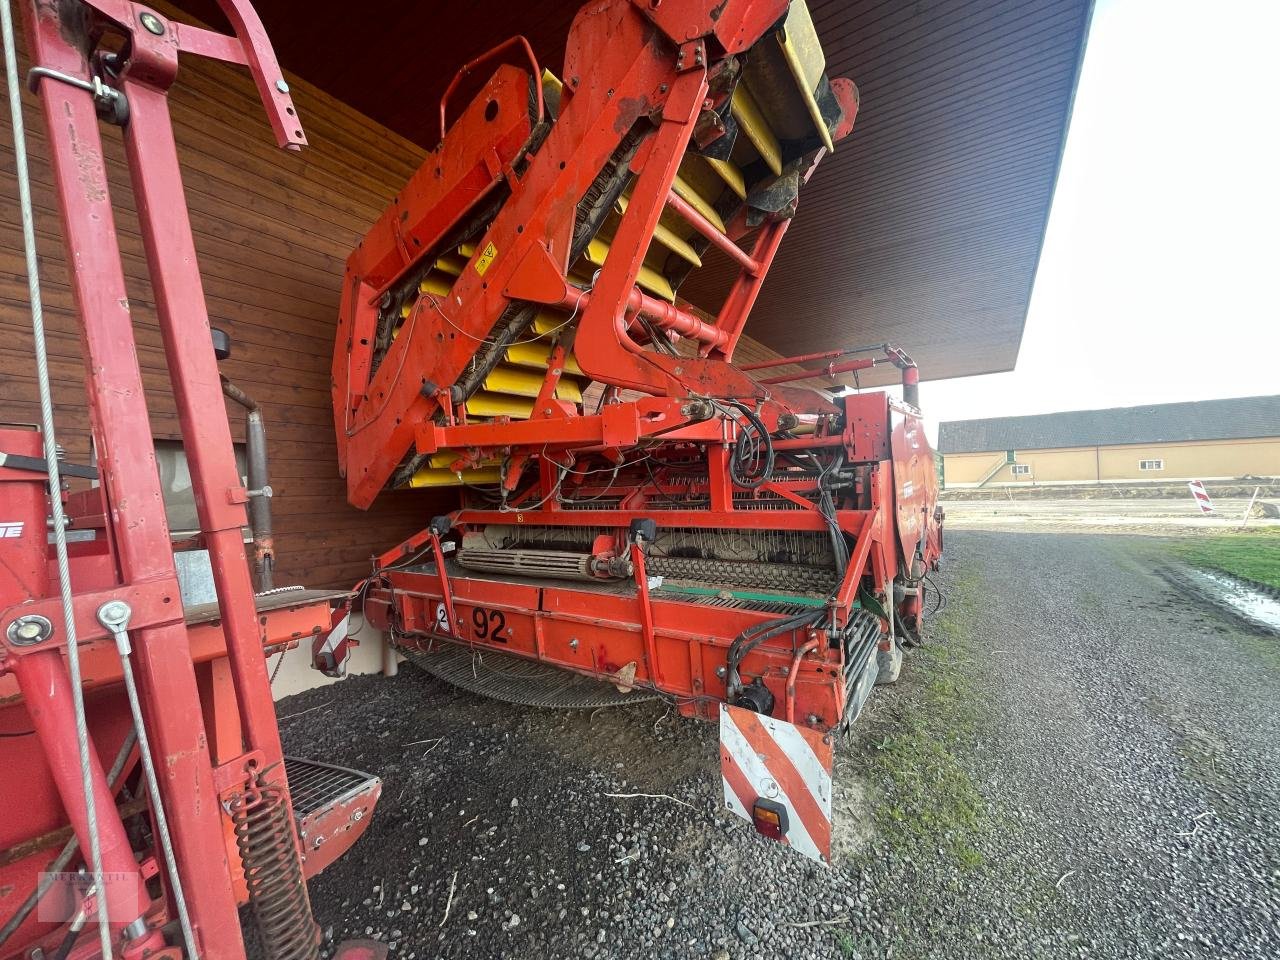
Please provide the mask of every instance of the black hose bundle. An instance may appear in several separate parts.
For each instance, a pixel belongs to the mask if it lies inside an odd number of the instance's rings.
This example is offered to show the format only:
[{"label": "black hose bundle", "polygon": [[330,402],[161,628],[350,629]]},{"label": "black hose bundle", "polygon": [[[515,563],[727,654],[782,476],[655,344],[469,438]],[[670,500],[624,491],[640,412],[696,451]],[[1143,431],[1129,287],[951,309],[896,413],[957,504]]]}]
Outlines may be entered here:
[{"label": "black hose bundle", "polygon": [[815,608],[790,616],[757,624],[744,630],[732,643],[727,654],[727,670],[726,674],[727,698],[731,703],[742,687],[741,679],[738,668],[742,661],[750,652],[768,639],[793,630],[819,626],[827,618],[826,608]]},{"label": "black hose bundle", "polygon": [[838,578],[843,578],[851,557],[849,546],[837,520],[835,501],[830,489],[825,481],[830,472],[838,472],[843,465],[844,459],[843,454],[838,454],[821,472],[818,479],[819,492],[818,509],[827,525],[831,540],[836,570]]},{"label": "black hose bundle", "polygon": [[748,490],[757,489],[770,480],[774,473],[775,454],[770,435],[764,423],[755,411],[745,404],[735,401],[727,401],[747,423],[739,421],[740,435],[734,446],[730,461],[730,475],[735,485]]}]

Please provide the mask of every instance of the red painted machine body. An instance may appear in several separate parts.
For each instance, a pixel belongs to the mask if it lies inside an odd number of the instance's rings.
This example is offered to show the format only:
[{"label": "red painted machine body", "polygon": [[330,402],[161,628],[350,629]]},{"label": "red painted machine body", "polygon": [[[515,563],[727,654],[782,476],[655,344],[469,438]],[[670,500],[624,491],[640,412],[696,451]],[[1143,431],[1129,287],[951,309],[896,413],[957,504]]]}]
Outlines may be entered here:
[{"label": "red painted machine body", "polygon": [[[195,948],[205,959],[245,957],[237,907],[283,889],[293,936],[292,957],[318,956],[319,933],[307,907],[304,876],[323,867],[361,834],[376,797],[376,780],[343,798],[340,812],[313,791],[308,814],[333,842],[325,856],[304,861],[289,806],[289,787],[265,660],[330,627],[333,602],[344,595],[299,589],[255,595],[243,542],[248,496],[236,464],[166,100],[183,52],[247,65],[253,73],[280,146],[298,150],[306,142],[278,65],[256,15],[246,0],[220,2],[237,33],[229,37],[173,22],[129,0],[22,1],[33,88],[41,101],[80,331],[96,468],[66,468],[72,475],[96,480],[89,489],[50,488],[42,435],[33,429],[0,428],[0,764],[0,801],[7,813],[0,827],[0,958],[43,956],[101,957],[95,900],[106,898],[111,956],[188,956],[177,926],[178,887],[163,858],[157,811],[163,808]],[[184,607],[158,473],[113,214],[99,120],[121,124],[127,159],[201,531],[187,546],[205,551],[216,602]],[[71,603],[90,743],[85,764],[78,749],[65,621],[50,526],[53,497],[66,513]],[[96,814],[104,888],[93,892],[65,882],[40,895],[36,886],[63,849],[69,875],[89,861],[89,797]],[[159,789],[153,798],[142,775],[135,721],[124,689],[130,662]],[[130,613],[120,641],[98,619],[112,604]],[[80,937],[76,914],[88,921]]]},{"label": "red painted machine body", "polygon": [[[739,701],[828,731],[855,715],[871,682],[895,672],[899,643],[919,637],[926,577],[942,550],[933,461],[918,414],[916,365],[897,348],[844,349],[738,367],[732,360],[760,288],[819,160],[853,130],[859,95],[850,80],[828,79],[812,21],[801,0],[667,0],[662,4],[612,0],[583,7],[573,22],[560,76],[542,68],[520,37],[463,68],[450,94],[471,74],[489,78],[455,119],[441,106],[442,140],[348,260],[333,367],[335,429],[350,501],[366,508],[385,487],[457,486],[464,506],[383,555],[358,590],[369,618],[415,656],[446,642],[502,651],[672,696],[684,712],[710,717],[721,700]],[[886,362],[902,370],[904,401],[877,392],[839,396],[812,384]],[[681,299],[677,289],[704,262],[720,265],[725,296],[714,312]],[[317,665],[339,673],[347,644],[316,643]]]}]

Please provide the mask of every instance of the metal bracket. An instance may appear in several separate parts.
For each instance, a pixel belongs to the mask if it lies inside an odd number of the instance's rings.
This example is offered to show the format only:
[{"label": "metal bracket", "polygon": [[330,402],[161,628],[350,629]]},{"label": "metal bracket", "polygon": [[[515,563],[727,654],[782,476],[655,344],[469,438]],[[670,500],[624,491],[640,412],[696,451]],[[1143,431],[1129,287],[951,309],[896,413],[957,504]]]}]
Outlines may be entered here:
[{"label": "metal bracket", "polygon": [[35,66],[28,71],[27,84],[32,93],[38,93],[39,79],[46,78],[58,81],[88,92],[92,95],[99,117],[109,123],[123,127],[129,119],[129,105],[126,96],[119,90],[105,84],[96,74],[88,81],[48,67]]},{"label": "metal bracket", "polygon": [[118,649],[122,657],[127,657],[132,653],[127,631],[132,615],[132,609],[128,603],[122,600],[114,599],[103,604],[96,610],[96,616],[99,622],[114,638]]},{"label": "metal bracket", "polygon": [[683,44],[679,49],[676,62],[676,72],[684,72],[688,70],[702,69],[706,63],[706,48],[705,41],[699,39]]},{"label": "metal bracket", "polygon": [[[0,452],[0,467],[33,472],[47,475],[48,467],[45,459],[15,454]],[[58,472],[63,477],[75,477],[93,480],[99,479],[99,473],[97,469],[90,466],[66,463],[60,463]]]}]

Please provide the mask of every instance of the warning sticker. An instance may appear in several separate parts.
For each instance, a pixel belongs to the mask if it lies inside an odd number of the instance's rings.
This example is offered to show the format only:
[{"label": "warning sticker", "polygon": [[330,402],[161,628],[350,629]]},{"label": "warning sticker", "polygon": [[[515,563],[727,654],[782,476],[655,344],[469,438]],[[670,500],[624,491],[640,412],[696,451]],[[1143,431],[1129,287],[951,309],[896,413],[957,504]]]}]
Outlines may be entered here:
[{"label": "warning sticker", "polygon": [[483,276],[496,258],[498,252],[494,242],[489,242],[476,260],[475,268],[478,274]]}]

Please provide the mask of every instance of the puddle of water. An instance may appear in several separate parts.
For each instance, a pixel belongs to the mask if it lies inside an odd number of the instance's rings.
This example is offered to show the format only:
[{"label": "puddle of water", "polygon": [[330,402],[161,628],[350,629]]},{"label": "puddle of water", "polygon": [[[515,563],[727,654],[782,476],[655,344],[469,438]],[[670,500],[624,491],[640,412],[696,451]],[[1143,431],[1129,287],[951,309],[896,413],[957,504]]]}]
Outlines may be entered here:
[{"label": "puddle of water", "polygon": [[1229,575],[1221,572],[1194,568],[1187,571],[1200,588],[1204,590],[1250,620],[1280,634],[1280,600],[1267,595],[1252,586]]}]

